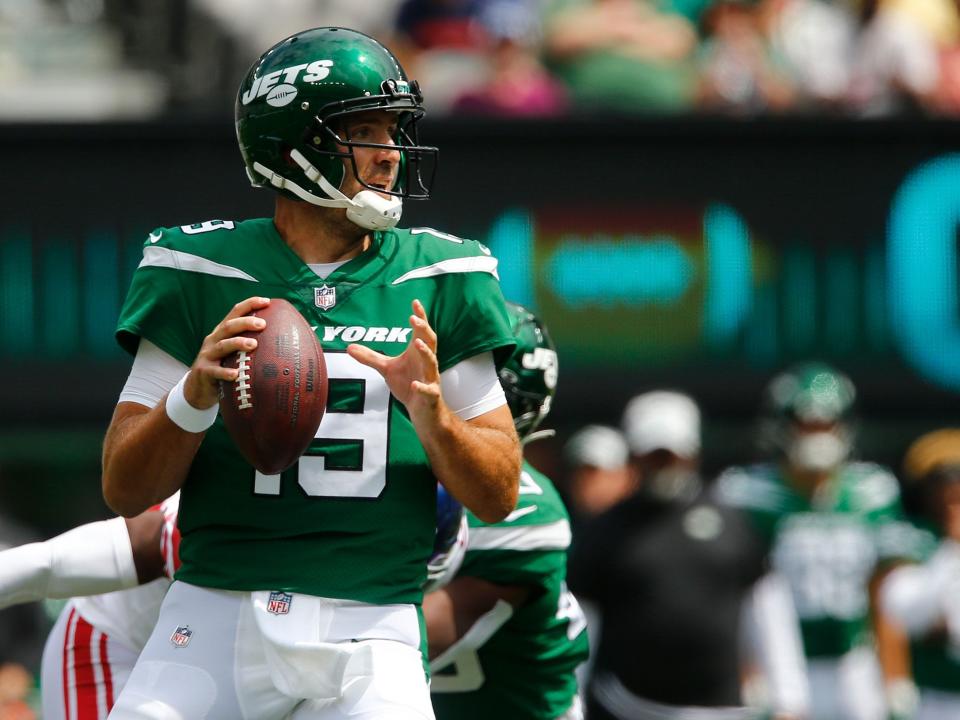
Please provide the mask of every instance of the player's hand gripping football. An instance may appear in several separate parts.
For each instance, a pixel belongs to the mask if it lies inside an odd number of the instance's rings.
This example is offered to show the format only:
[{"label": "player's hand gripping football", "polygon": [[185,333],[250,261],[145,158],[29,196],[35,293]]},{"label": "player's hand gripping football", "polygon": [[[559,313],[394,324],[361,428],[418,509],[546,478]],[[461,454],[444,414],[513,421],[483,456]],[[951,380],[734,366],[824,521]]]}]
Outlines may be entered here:
[{"label": "player's hand gripping football", "polygon": [[232,381],[236,380],[238,372],[236,368],[222,367],[220,361],[234,352],[244,350],[249,352],[257,347],[257,340],[240,336],[243,332],[263,330],[265,322],[262,318],[249,316],[250,312],[269,306],[269,299],[254,296],[237,303],[204,340],[191,369],[184,387],[184,396],[189,404],[198,409],[207,409],[219,403],[219,380]]},{"label": "player's hand gripping football", "polygon": [[384,377],[391,392],[407,409],[414,422],[419,417],[426,417],[435,413],[441,402],[440,375],[436,353],[437,347],[437,336],[429,324],[424,307],[419,300],[414,300],[412,306],[414,314],[410,316],[410,323],[413,330],[411,341],[403,353],[398,356],[388,356],[358,344],[351,345],[346,349],[352,358],[376,370]]}]

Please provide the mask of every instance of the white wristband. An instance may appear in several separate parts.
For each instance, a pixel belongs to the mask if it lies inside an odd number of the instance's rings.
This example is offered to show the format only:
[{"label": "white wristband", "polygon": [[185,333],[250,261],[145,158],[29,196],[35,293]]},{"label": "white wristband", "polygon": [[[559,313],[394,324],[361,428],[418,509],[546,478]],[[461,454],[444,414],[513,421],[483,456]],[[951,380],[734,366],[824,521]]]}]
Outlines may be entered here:
[{"label": "white wristband", "polygon": [[189,404],[184,395],[184,387],[189,371],[181,379],[167,395],[165,406],[166,413],[172,422],[185,431],[192,433],[200,433],[205,431],[215,423],[219,408],[218,403],[206,409],[198,409]]}]

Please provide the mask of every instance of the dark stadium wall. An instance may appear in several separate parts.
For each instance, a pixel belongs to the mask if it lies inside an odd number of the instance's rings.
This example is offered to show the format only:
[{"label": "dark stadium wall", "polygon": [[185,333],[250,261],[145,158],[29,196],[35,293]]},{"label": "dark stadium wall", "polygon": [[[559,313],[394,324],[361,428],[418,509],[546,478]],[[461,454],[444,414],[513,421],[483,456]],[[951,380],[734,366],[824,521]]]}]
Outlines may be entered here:
[{"label": "dark stadium wall", "polygon": [[[956,314],[956,220],[960,215],[960,130],[952,123],[785,120],[748,123],[714,119],[574,119],[555,123],[452,120],[424,124],[423,138],[442,149],[434,200],[408,203],[403,224],[424,225],[486,241],[501,261],[501,277],[507,297],[535,306],[550,328],[560,351],[560,387],[552,420],[562,436],[587,420],[614,423],[630,395],[659,385],[692,391],[705,407],[708,470],[750,454],[749,431],[762,383],[787,362],[816,357],[832,362],[851,375],[859,388],[863,453],[893,463],[915,433],[953,420],[960,377],[960,327]],[[91,438],[106,424],[129,365],[112,340],[113,323],[144,238],[153,227],[269,215],[273,197],[248,187],[231,128],[187,122],[151,125],[6,126],[0,134],[2,213],[0,217],[0,358],[17,382],[5,385],[0,423],[0,486],[5,482],[24,434],[52,427]]]}]

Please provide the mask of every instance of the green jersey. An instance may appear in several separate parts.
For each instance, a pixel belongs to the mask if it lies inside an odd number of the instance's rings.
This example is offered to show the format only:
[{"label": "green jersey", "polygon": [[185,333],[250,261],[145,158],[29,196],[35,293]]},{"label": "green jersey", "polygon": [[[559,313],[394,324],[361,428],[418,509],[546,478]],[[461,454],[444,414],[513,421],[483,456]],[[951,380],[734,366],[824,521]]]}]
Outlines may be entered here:
[{"label": "green jersey", "polygon": [[269,218],[234,223],[219,221],[153,231],[147,241],[118,323],[118,342],[133,354],[144,337],[187,366],[192,363],[204,339],[238,301],[255,295],[289,300],[315,329],[324,350],[329,379],[328,405],[314,442],[297,464],[279,476],[264,476],[244,461],[219,418],[205,436],[183,486],[179,518],[182,566],[175,577],[197,585],[233,590],[281,590],[374,603],[418,603],[434,538],[436,480],[404,406],[393,398],[380,374],[348,357],[344,348],[356,342],[388,355],[400,355],[410,342],[411,301],[420,298],[438,338],[437,354],[441,372],[478,353],[493,351],[498,361],[510,353],[513,341],[493,258],[483,245],[426,229],[397,230],[374,233],[371,247],[321,279],[286,245]]},{"label": "green jersey", "polygon": [[904,529],[898,483],[891,473],[878,465],[867,463],[847,463],[809,499],[795,490],[774,464],[729,469],[718,479],[716,490],[721,500],[748,510],[769,542],[771,566],[789,582],[800,621],[805,650],[808,657],[837,657],[870,639],[868,584],[879,563],[901,556],[898,541]]},{"label": "green jersey", "polygon": [[465,560],[457,576],[477,577],[500,585],[527,585],[536,588],[524,605],[510,614],[510,605],[502,601],[474,625],[463,640],[431,663],[433,703],[438,720],[464,720],[501,717],[513,720],[555,720],[570,708],[578,691],[574,669],[588,657],[588,645],[585,620],[575,599],[566,588],[566,562],[571,536],[568,514],[555,488],[547,478],[525,462],[521,478],[518,507],[500,523],[487,524],[468,513],[470,532]]}]

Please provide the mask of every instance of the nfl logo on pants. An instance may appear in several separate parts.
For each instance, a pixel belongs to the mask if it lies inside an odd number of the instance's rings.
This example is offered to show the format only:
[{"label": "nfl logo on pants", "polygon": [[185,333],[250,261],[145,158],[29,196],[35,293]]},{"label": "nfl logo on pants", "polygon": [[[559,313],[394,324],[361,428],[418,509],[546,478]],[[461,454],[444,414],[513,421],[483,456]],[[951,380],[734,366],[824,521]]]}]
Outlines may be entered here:
[{"label": "nfl logo on pants", "polygon": [[281,591],[275,591],[270,594],[266,608],[268,612],[278,615],[289,613],[292,600],[292,595]]},{"label": "nfl logo on pants", "polygon": [[171,643],[176,647],[186,647],[192,637],[193,631],[189,629],[189,626],[178,626],[176,629],[170,639]]}]

